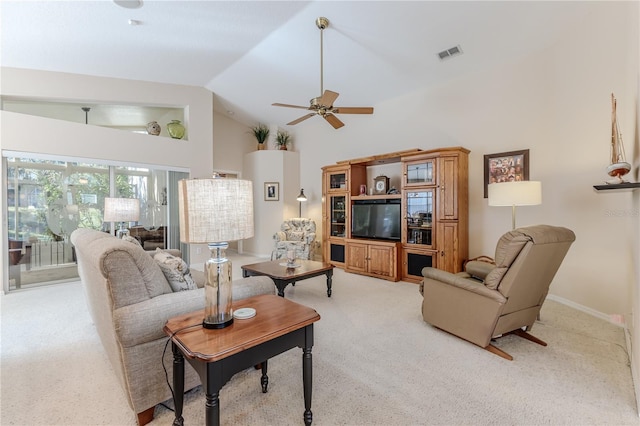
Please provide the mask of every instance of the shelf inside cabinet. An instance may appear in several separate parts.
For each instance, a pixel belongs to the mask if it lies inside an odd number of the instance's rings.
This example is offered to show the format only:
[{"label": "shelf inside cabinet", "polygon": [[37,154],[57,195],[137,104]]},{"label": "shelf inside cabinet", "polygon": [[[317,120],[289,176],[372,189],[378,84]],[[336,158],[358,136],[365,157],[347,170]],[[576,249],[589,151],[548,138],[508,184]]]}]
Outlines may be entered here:
[{"label": "shelf inside cabinet", "polygon": [[353,196],[352,195],[351,200],[365,200],[384,199],[401,199],[403,195],[399,194],[381,194],[379,195],[363,195]]}]

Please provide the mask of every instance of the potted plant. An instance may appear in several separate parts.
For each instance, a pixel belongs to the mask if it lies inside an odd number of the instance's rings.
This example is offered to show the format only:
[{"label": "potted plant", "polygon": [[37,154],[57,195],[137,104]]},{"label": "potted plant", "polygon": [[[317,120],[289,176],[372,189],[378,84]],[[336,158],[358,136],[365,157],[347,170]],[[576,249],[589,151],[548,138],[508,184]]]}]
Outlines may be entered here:
[{"label": "potted plant", "polygon": [[258,143],[258,150],[264,150],[264,144],[269,136],[270,130],[267,125],[260,123],[251,128],[251,130]]},{"label": "potted plant", "polygon": [[291,141],[291,137],[288,132],[280,130],[279,129],[276,135],[276,141],[275,143],[277,147],[281,150],[287,150],[287,146],[290,142]]}]

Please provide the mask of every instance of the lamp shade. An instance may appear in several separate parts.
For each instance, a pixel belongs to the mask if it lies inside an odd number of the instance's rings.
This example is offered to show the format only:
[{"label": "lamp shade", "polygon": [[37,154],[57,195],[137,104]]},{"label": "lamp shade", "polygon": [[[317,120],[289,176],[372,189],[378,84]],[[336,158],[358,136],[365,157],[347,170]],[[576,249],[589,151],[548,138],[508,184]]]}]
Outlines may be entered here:
[{"label": "lamp shade", "polygon": [[201,244],[215,242],[225,242],[249,238],[254,235],[253,214],[253,194],[251,181],[234,179],[214,178],[210,179],[184,179],[179,181],[178,189],[179,203],[180,238],[183,243]]},{"label": "lamp shade", "polygon": [[304,189],[301,189],[301,191],[299,195],[297,196],[296,200],[300,202],[306,202],[307,200],[307,198],[305,194],[304,193]]},{"label": "lamp shade", "polygon": [[104,207],[104,222],[125,222],[138,221],[140,214],[140,204],[138,199],[128,198],[105,198]]},{"label": "lamp shade", "polygon": [[517,206],[538,205],[542,203],[541,186],[541,181],[517,181],[513,182],[505,182],[488,184],[488,206]]}]

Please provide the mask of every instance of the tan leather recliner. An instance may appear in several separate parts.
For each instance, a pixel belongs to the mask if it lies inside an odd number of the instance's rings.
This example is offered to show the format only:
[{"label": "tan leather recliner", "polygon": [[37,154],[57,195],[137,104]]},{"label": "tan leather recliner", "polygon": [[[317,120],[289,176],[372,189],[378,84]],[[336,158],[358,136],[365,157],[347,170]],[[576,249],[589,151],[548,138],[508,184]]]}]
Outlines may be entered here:
[{"label": "tan leather recliner", "polygon": [[527,333],[533,325],[547,295],[550,284],[575,238],[575,234],[567,228],[547,225],[537,225],[517,229],[504,234],[496,245],[495,264],[478,261],[470,261],[465,266],[465,272],[455,274],[429,267],[422,269],[424,279],[419,288],[423,296],[422,312],[424,320],[434,326],[464,339],[507,359],[512,360],[510,355],[490,344],[492,338],[512,333],[546,346],[544,342]]}]

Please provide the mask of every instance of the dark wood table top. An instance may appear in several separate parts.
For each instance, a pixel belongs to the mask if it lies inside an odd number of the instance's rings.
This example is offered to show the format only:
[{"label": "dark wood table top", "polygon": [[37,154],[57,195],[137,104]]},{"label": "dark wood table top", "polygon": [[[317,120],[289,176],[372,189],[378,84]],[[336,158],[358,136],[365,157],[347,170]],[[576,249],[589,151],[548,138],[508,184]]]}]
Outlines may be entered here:
[{"label": "dark wood table top", "polygon": [[286,264],[286,259],[278,259],[280,260],[269,261],[240,266],[243,269],[255,273],[268,276],[275,279],[290,279],[303,277],[311,273],[325,272],[334,269],[333,265],[328,263],[309,260],[297,259],[296,263],[300,267],[290,268],[280,264]]},{"label": "dark wood table top", "polygon": [[[201,326],[205,309],[169,319],[163,330],[181,350],[185,357],[210,362],[217,361],[309,325],[319,320],[321,316],[313,309],[275,295],[260,295],[233,302],[234,310],[245,307],[250,307],[256,309],[256,315],[248,319],[235,319],[232,325],[222,329],[205,329]],[[193,326],[180,331],[182,328]]]}]

